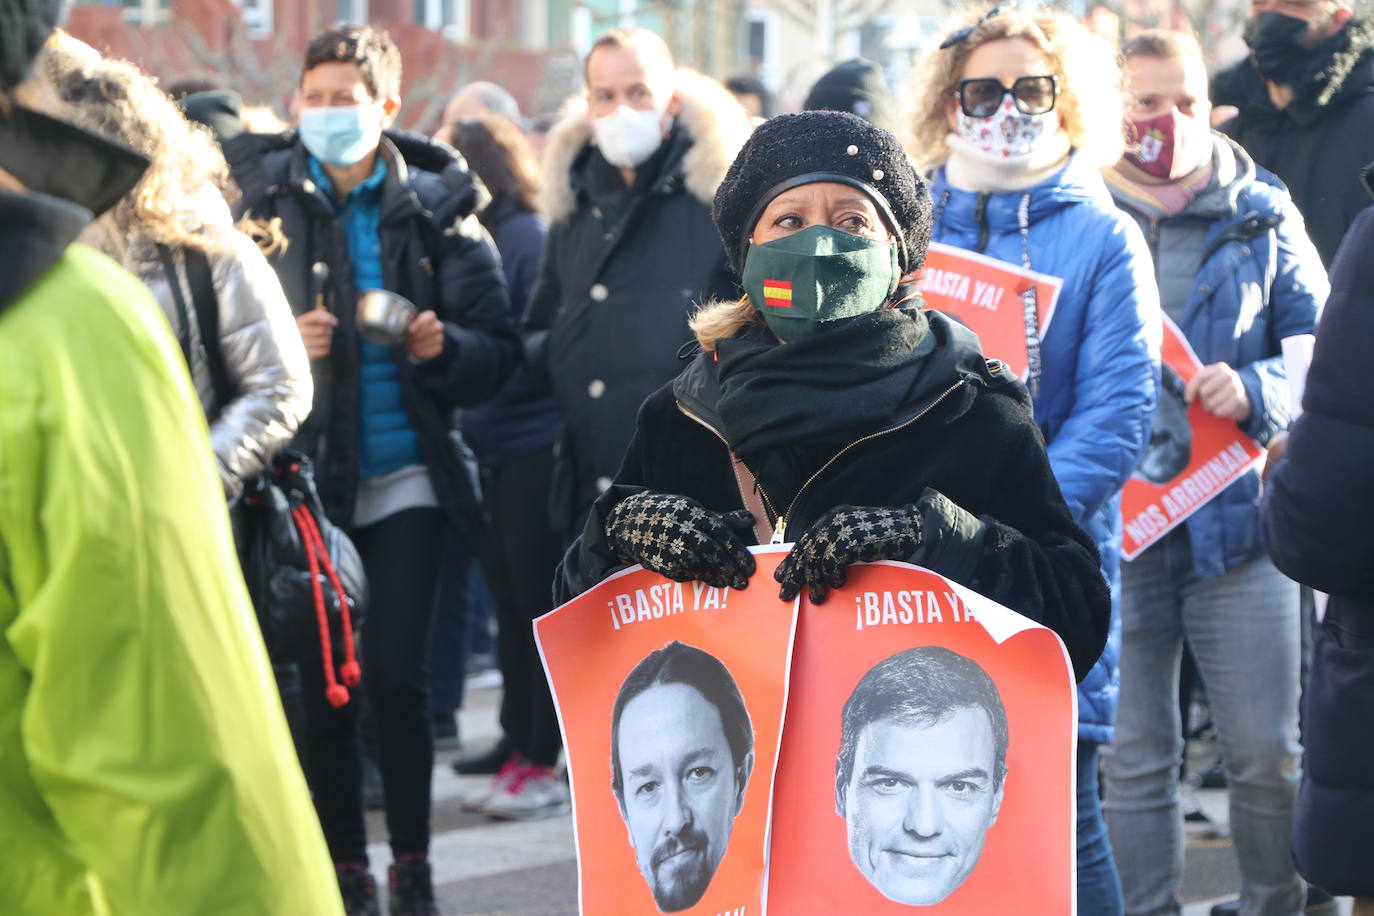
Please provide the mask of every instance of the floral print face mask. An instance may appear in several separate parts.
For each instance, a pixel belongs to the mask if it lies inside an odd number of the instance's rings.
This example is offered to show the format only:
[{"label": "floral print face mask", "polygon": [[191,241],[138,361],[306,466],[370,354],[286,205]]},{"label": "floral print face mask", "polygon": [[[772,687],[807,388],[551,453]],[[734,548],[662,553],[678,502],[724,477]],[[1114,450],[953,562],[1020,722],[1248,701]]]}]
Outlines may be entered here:
[{"label": "floral print face mask", "polygon": [[1016,109],[1012,97],[1008,94],[997,111],[987,118],[970,117],[959,108],[956,112],[957,134],[983,151],[1008,160],[1024,159],[1032,154],[1038,146],[1054,134],[1058,126],[1056,113],[1051,111],[1036,115],[1027,115]]}]

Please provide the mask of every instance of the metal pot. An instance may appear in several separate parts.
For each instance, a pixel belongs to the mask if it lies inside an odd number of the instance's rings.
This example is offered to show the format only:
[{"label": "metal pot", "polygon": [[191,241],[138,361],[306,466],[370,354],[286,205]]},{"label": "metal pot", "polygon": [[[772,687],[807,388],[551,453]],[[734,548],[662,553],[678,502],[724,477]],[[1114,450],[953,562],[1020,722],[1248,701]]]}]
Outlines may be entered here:
[{"label": "metal pot", "polygon": [[361,291],[357,301],[356,324],[360,334],[371,343],[386,347],[397,347],[404,343],[410,324],[418,314],[418,308],[405,298],[389,290],[373,289]]}]

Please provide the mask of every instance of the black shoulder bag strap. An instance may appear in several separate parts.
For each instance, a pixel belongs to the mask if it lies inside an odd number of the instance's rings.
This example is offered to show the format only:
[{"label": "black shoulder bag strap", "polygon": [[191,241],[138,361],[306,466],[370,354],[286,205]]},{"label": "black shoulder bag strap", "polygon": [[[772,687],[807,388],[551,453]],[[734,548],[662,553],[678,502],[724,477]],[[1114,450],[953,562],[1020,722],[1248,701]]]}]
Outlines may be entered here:
[{"label": "black shoulder bag strap", "polygon": [[[234,387],[230,380],[221,347],[219,328],[219,306],[214,288],[210,264],[205,253],[197,248],[185,246],[178,249],[182,255],[192,296],[192,302],[214,394],[214,411],[206,418],[210,423],[235,396]],[[160,245],[159,251],[178,315],[179,325],[178,339],[189,368],[194,365],[191,359],[188,312],[178,274],[170,249]]]},{"label": "black shoulder bag strap", "polygon": [[157,244],[159,256],[172,296],[177,315],[176,337],[189,371],[192,367],[190,348],[188,314],[180,285],[178,273],[170,251],[165,245]]}]

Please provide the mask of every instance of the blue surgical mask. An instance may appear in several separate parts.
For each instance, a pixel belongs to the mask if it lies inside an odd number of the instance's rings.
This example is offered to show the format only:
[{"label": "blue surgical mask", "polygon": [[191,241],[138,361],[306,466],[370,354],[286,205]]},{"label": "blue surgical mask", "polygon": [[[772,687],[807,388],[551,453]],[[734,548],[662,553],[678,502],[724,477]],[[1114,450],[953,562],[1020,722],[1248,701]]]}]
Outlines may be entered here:
[{"label": "blue surgical mask", "polygon": [[380,141],[382,109],[378,103],[365,105],[330,107],[307,107],[300,110],[300,137],[307,150],[322,163],[340,168],[345,168],[354,165],[376,149]]}]

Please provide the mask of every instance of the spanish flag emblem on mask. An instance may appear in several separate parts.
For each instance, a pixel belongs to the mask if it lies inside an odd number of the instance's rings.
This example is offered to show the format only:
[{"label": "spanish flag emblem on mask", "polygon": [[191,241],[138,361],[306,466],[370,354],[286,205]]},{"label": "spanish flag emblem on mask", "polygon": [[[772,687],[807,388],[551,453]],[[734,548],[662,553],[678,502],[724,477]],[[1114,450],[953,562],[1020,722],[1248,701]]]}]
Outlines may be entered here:
[{"label": "spanish flag emblem on mask", "polygon": [[792,282],[767,279],[763,281],[763,292],[766,305],[778,308],[792,308],[793,291]]}]

